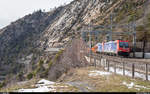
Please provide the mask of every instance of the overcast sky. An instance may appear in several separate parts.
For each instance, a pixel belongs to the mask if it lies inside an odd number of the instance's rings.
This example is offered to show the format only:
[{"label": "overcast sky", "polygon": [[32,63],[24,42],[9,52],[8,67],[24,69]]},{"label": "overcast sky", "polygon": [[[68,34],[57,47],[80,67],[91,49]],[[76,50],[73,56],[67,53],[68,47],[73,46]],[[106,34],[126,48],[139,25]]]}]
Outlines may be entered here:
[{"label": "overcast sky", "polygon": [[74,0],[1,0],[0,3],[0,29],[10,24],[10,22],[17,20],[17,19],[22,17],[28,14],[33,12],[34,11],[41,9],[43,10],[44,9],[47,11],[51,10],[50,9],[50,8],[54,8],[55,6],[57,7],[64,4],[65,3],[67,4],[71,2],[72,1]]}]

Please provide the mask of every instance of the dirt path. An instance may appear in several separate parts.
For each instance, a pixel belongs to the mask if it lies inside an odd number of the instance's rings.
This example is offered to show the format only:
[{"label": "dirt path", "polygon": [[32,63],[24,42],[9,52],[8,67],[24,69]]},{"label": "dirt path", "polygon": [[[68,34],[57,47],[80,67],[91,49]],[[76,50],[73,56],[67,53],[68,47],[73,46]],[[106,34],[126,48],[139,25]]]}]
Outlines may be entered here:
[{"label": "dirt path", "polygon": [[94,88],[89,86],[88,84],[83,82],[78,81],[74,82],[69,82],[66,84],[74,86],[77,88],[78,88],[79,92],[91,92],[89,91],[94,90]]}]

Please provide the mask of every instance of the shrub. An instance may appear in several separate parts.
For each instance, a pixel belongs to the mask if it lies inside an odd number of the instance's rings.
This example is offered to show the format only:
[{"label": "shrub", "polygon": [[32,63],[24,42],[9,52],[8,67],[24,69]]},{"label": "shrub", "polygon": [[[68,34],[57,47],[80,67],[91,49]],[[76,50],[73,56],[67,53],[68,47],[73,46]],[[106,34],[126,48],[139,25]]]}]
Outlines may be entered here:
[{"label": "shrub", "polygon": [[64,50],[60,50],[56,55],[54,59],[56,62],[62,54]]},{"label": "shrub", "polygon": [[40,60],[36,68],[32,74],[34,75],[32,76],[36,76],[36,74],[37,74],[44,71],[45,69],[43,66],[44,61],[42,60]]},{"label": "shrub", "polygon": [[50,68],[51,67],[53,63],[51,59],[48,64],[48,68]]},{"label": "shrub", "polygon": [[77,31],[79,31],[82,27],[80,25],[78,28],[77,26]]},{"label": "shrub", "polygon": [[16,79],[20,81],[24,80],[23,79],[23,72],[21,72],[18,74],[17,75]]},{"label": "shrub", "polygon": [[44,72],[40,73],[40,78],[44,78],[48,77],[49,68],[48,70],[47,68]]},{"label": "shrub", "polygon": [[0,88],[3,88],[5,84],[4,80],[3,82],[0,82]]},{"label": "shrub", "polygon": [[27,76],[27,80],[28,78],[29,80],[33,78],[33,73],[29,73]]},{"label": "shrub", "polygon": [[36,70],[34,71],[35,75],[39,73],[40,72],[44,71],[46,69],[42,66],[38,66]]},{"label": "shrub", "polygon": [[44,62],[43,60],[40,60],[38,64],[38,66],[42,66]]}]

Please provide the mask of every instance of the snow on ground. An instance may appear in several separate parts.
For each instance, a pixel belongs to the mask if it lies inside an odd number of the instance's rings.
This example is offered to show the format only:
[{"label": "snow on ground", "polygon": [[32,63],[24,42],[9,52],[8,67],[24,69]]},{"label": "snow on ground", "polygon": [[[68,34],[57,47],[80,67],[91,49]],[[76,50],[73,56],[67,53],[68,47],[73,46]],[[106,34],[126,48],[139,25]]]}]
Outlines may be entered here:
[{"label": "snow on ground", "polygon": [[39,87],[41,86],[50,85],[52,86],[56,83],[54,82],[43,79],[39,81],[35,86]]},{"label": "snow on ground", "polygon": [[[90,58],[86,56],[85,57],[88,62],[90,62]],[[94,59],[91,58],[91,62],[94,62]]]},{"label": "snow on ground", "polygon": [[[145,74],[137,72],[135,72],[135,77],[144,79],[145,81],[146,77]],[[116,74],[124,75],[123,74],[123,69],[119,68],[116,68]],[[125,70],[125,75],[131,77],[132,77],[132,72],[128,70]],[[104,60],[103,58],[101,62],[105,62],[101,64],[104,66],[107,66],[106,65],[105,61],[106,62],[105,58]],[[114,68],[112,67],[110,67],[109,70],[110,72],[114,72]],[[90,58],[86,56],[85,57],[88,62],[90,62]],[[148,79],[150,79],[150,75],[148,75]],[[106,70],[108,69],[105,67],[105,71]],[[95,60],[91,59],[93,63],[93,61]]]},{"label": "snow on ground", "polygon": [[42,84],[40,83],[45,84],[55,84],[55,82],[50,81],[43,79],[39,81],[38,84]]},{"label": "snow on ground", "polygon": [[17,91],[20,92],[48,92],[56,90],[52,88],[53,89],[46,87],[48,86],[44,86],[40,87],[31,89],[21,89]]},{"label": "snow on ground", "polygon": [[18,92],[55,92],[56,91],[54,87],[56,87],[53,85],[57,83],[43,79],[41,80],[35,85],[36,87],[37,88],[27,89],[19,89]]},{"label": "snow on ground", "polygon": [[90,58],[86,56],[85,57],[88,62],[90,62]]},{"label": "snow on ground", "polygon": [[130,90],[131,87],[132,89],[135,84],[132,82],[129,84],[128,84],[125,82],[122,83],[122,84],[127,86]]},{"label": "snow on ground", "polygon": [[112,75],[110,74],[112,73],[103,71],[95,70],[94,71],[90,71],[89,76],[93,76],[104,75]]},{"label": "snow on ground", "polygon": [[[140,72],[135,72],[135,77],[139,78],[146,79],[145,74],[139,73]],[[123,69],[119,68],[116,68],[116,74],[124,75],[123,74]],[[125,70],[125,75],[131,77],[132,77],[132,72],[128,70]],[[111,72],[115,72],[113,67],[110,67],[109,70]],[[148,79],[150,79],[150,75],[148,75]],[[105,68],[106,70],[108,69],[106,68]]]},{"label": "snow on ground", "polygon": [[144,86],[139,85],[135,85],[135,84],[136,83],[132,82],[129,84],[126,82],[121,83],[126,86],[130,89],[130,88],[134,88],[138,90],[143,89],[150,89],[150,88],[148,88]]}]

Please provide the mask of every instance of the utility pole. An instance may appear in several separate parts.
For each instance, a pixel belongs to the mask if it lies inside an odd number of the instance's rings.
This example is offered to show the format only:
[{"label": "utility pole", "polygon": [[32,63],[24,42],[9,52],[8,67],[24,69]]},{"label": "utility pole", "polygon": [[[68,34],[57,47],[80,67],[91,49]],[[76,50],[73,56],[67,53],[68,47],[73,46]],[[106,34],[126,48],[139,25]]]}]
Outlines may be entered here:
[{"label": "utility pole", "polygon": [[[145,58],[145,48],[147,41],[147,30],[144,30],[144,34],[143,43],[143,50],[142,48],[143,52],[143,56],[141,57]],[[144,5],[143,12],[144,10],[143,17],[144,17],[143,22],[144,24],[146,21],[146,20],[144,16],[146,16],[146,10],[144,9],[147,9],[148,4],[147,6],[147,4],[149,3],[145,2]]]},{"label": "utility pole", "polygon": [[110,28],[109,41],[112,41],[112,30],[113,26],[112,28],[113,22],[113,17],[111,16],[113,16],[111,12],[110,19],[110,24],[111,24]]},{"label": "utility pole", "polygon": [[91,58],[92,54],[91,47],[92,49],[91,37],[91,22],[89,25],[89,44],[90,48],[89,46],[90,50],[90,65],[91,63]]},{"label": "utility pole", "polygon": [[135,18],[134,16],[133,29],[133,56],[135,59],[136,46],[136,31],[135,30],[136,26],[135,22]]},{"label": "utility pole", "polygon": [[143,52],[143,56],[141,57],[145,58],[145,49],[147,38],[147,32],[144,32],[143,45],[143,50],[142,48]]},{"label": "utility pole", "polygon": [[[134,15],[133,20],[133,58],[135,58],[136,46],[136,24],[135,20],[136,20]],[[134,7],[136,12],[136,10],[137,10],[135,5]]]}]

